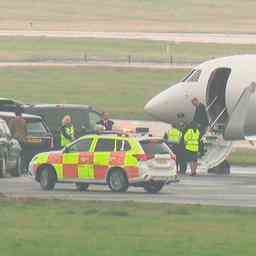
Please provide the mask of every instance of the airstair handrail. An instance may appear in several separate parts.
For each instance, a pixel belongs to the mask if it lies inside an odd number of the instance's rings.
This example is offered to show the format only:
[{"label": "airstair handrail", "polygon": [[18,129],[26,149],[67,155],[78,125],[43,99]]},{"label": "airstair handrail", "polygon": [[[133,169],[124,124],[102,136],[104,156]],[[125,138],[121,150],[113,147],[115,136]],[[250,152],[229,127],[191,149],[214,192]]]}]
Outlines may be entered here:
[{"label": "airstair handrail", "polygon": [[220,118],[225,112],[227,110],[226,107],[220,112],[220,113],[210,126],[210,128],[213,128],[214,126]]},{"label": "airstair handrail", "polygon": [[216,96],[212,101],[206,108],[207,111],[212,107],[217,100],[218,98],[218,96]]}]

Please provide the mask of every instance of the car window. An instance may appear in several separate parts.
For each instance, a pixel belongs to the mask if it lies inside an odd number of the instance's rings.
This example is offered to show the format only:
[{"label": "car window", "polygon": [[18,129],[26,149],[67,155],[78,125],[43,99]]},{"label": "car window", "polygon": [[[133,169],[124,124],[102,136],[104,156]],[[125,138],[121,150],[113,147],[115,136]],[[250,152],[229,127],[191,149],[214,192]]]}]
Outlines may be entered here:
[{"label": "car window", "polygon": [[143,140],[145,141],[140,141],[140,143],[145,153],[151,156],[153,156],[157,154],[170,154],[170,151],[168,147],[163,141],[159,140]]},{"label": "car window", "polygon": [[44,125],[41,121],[36,121],[34,122],[27,122],[26,124],[28,136],[30,134],[42,134],[47,133],[47,131]]},{"label": "car window", "polygon": [[55,108],[51,108],[47,109],[41,108],[37,108],[30,110],[29,108],[28,112],[30,113],[39,115],[43,117],[43,118],[46,122],[52,132],[56,132],[61,125],[62,124],[62,120],[65,115],[70,115],[72,119],[72,122],[74,126],[76,131],[80,131],[83,127],[89,127],[88,109],[77,109],[57,107]]},{"label": "car window", "polygon": [[89,112],[89,116],[90,128],[93,130],[95,130],[96,125],[100,122],[101,118],[101,117],[97,112],[91,111]]},{"label": "car window", "polygon": [[98,139],[95,150],[95,152],[113,152],[115,149],[115,140],[113,139]]},{"label": "car window", "polygon": [[4,137],[5,133],[4,124],[3,122],[0,122],[0,137]]},{"label": "car window", "polygon": [[124,140],[117,140],[116,145],[116,151],[126,151],[124,152],[131,150],[131,147],[128,141]]},{"label": "car window", "polygon": [[79,141],[72,145],[68,148],[68,152],[86,152],[90,151],[90,149],[93,139],[89,138],[91,139],[84,139]]},{"label": "car window", "polygon": [[4,122],[2,124],[4,133],[9,136],[11,137],[11,133],[9,128],[7,124]]},{"label": "car window", "polygon": [[75,128],[78,132],[82,130],[83,128],[84,127],[88,129],[89,125],[88,112],[87,108],[86,110],[82,109],[70,109],[72,110],[67,110],[63,112],[62,118],[66,115],[70,115],[72,119],[72,122]]}]

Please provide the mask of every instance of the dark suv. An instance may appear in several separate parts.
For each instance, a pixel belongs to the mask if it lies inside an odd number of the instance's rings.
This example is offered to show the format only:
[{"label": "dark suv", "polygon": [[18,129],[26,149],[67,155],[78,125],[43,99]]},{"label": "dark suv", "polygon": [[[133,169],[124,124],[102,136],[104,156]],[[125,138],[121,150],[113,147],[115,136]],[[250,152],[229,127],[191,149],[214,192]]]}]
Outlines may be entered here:
[{"label": "dark suv", "polygon": [[4,98],[0,98],[0,111],[11,112],[15,112],[17,108],[21,108],[24,104],[18,101],[12,99]]},{"label": "dark suv", "polygon": [[64,104],[38,104],[28,106],[30,105],[24,107],[26,113],[38,115],[44,119],[52,133],[54,137],[54,144],[57,148],[59,139],[58,137],[59,135],[58,131],[62,123],[62,120],[65,115],[70,115],[72,119],[72,122],[75,128],[76,133],[76,137],[79,137],[86,134],[86,133],[94,131],[97,123],[99,122],[101,118],[100,114],[91,107],[86,105]]},{"label": "dark suv", "polygon": [[4,177],[8,173],[12,174],[11,175],[16,177],[20,175],[22,171],[21,164],[21,148],[19,143],[16,139],[12,138],[10,131],[6,123],[3,119],[0,119],[0,178]]},{"label": "dark suv", "polygon": [[[51,150],[53,147],[53,138],[51,133],[49,129],[45,123],[40,116],[26,114],[22,114],[22,117],[26,120],[27,132],[27,136],[25,140],[24,148],[25,166],[26,167],[35,154],[42,152]],[[7,123],[8,126],[10,121],[10,120],[14,118],[15,118],[15,114],[12,112],[0,112],[0,118],[4,119]]]}]

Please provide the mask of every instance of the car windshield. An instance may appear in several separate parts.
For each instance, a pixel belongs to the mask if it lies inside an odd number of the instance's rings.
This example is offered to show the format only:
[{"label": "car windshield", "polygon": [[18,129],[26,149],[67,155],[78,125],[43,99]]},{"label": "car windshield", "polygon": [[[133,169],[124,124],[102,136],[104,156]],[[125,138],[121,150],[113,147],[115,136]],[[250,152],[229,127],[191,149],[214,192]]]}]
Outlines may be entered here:
[{"label": "car windshield", "polygon": [[47,131],[44,125],[41,121],[35,121],[33,122],[27,122],[27,133],[30,134],[38,134],[47,133]]},{"label": "car windshield", "polygon": [[88,128],[90,125],[89,126],[88,114],[88,110],[86,109],[77,109],[67,108],[57,107],[55,108],[48,108],[50,109],[44,108],[35,108],[31,110],[28,110],[28,112],[34,114],[42,116],[43,118],[46,122],[52,132],[56,132],[60,126],[61,126],[63,117],[67,115],[70,115],[72,119],[72,122],[74,126],[76,131],[79,131],[84,127]]},{"label": "car windshield", "polygon": [[149,155],[153,156],[157,154],[170,154],[170,151],[168,147],[163,141],[159,140],[142,140],[144,141],[140,141],[140,145],[141,145],[145,153]]},{"label": "car windshield", "polygon": [[89,112],[90,128],[93,130],[95,130],[96,126],[100,121],[101,120],[101,116],[96,112],[92,111]]}]

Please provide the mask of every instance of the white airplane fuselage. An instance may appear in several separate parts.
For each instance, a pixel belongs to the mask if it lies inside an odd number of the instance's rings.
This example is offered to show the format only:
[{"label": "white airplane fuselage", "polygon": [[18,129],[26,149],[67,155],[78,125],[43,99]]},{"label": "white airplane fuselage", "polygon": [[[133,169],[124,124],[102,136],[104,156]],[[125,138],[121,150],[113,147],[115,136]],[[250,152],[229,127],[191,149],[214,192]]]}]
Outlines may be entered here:
[{"label": "white airplane fuselage", "polygon": [[[172,124],[178,124],[181,120],[187,122],[192,121],[195,109],[191,103],[192,98],[196,97],[208,107],[208,114],[212,123],[227,125],[231,118],[233,122],[230,128],[227,132],[232,134],[232,130],[235,125],[234,121],[236,117],[238,122],[243,122],[243,131],[238,136],[236,132],[229,138],[236,139],[242,139],[247,135],[256,135],[256,101],[255,94],[251,95],[245,107],[242,105],[241,98],[246,88],[256,81],[256,55],[238,55],[236,56],[227,57],[211,60],[201,64],[193,69],[191,73],[186,76],[183,80],[176,84],[171,86],[150,100],[145,107],[146,112],[147,112],[157,119]],[[236,113],[242,113],[241,116],[235,116]],[[244,107],[247,110],[242,111]],[[240,105],[238,104],[240,99]]]}]

